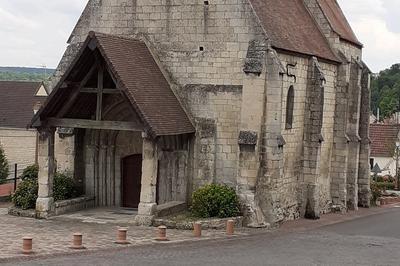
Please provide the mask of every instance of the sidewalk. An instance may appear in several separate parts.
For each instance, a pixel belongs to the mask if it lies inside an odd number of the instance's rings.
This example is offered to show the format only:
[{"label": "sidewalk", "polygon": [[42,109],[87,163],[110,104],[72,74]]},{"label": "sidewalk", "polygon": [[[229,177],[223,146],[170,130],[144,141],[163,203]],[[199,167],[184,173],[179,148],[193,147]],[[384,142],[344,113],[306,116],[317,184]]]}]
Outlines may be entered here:
[{"label": "sidewalk", "polygon": [[[127,224],[103,223],[97,223],[65,219],[37,220],[28,218],[14,217],[6,214],[6,209],[0,209],[0,223],[3,227],[0,231],[0,263],[8,260],[36,258],[41,257],[50,257],[67,254],[75,254],[106,250],[117,250],[125,247],[121,247],[114,243],[118,226],[129,226],[128,239],[131,243],[128,247],[159,244],[165,245],[185,241],[195,241],[219,239],[223,239],[227,238],[224,231],[215,230],[203,231],[203,237],[199,239],[192,237],[192,231],[168,230],[168,237],[170,241],[166,243],[159,243],[154,240],[156,233],[156,228],[131,226]],[[350,212],[346,214],[331,214],[323,215],[320,220],[308,220],[302,219],[284,223],[279,229],[271,231],[264,229],[251,229],[245,228],[236,231],[236,236],[241,238],[256,234],[276,234],[312,230],[323,226],[353,220],[358,218],[390,211],[392,209],[400,206],[395,204],[379,208],[361,209],[356,212]],[[69,249],[71,242],[73,232],[79,232],[84,234],[84,245],[87,249],[83,251],[77,251]],[[21,254],[22,237],[29,236],[34,237],[34,255],[26,256]]]},{"label": "sidewalk", "polygon": [[[0,223],[3,227],[0,231],[0,263],[11,259],[57,256],[55,255],[89,252],[97,250],[107,250],[124,248],[114,243],[118,227],[128,227],[128,241],[132,243],[123,247],[127,247],[156,244],[161,244],[153,239],[156,237],[156,228],[150,227],[139,227],[126,224],[104,223],[97,223],[65,219],[36,220],[36,219],[17,217],[7,215],[7,209],[4,208],[0,210]],[[219,239],[227,237],[224,231],[215,230],[203,231],[203,238],[194,238],[192,231],[188,231],[168,230],[167,235],[170,241],[162,244],[182,242],[183,241],[199,241],[207,239]],[[78,251],[70,249],[72,238],[72,234],[78,232],[83,233],[83,243],[86,249],[82,251]],[[21,254],[22,242],[22,238],[27,236],[33,237],[33,246],[34,254],[29,256]],[[247,235],[243,232],[237,232],[236,236]]]}]

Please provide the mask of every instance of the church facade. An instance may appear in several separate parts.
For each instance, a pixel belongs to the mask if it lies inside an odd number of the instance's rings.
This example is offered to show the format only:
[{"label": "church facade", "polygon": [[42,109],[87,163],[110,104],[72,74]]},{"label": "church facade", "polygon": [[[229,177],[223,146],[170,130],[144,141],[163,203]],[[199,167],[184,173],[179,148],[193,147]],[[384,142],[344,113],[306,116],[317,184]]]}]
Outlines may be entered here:
[{"label": "church facade", "polygon": [[[68,41],[69,45],[52,81],[53,90],[46,104],[35,117],[32,125],[40,131],[40,185],[37,209],[39,216],[47,217],[53,212],[52,180],[55,169],[70,169],[80,183],[83,194],[95,198],[95,206],[138,207],[138,223],[149,223],[161,205],[173,202],[189,202],[191,193],[207,183],[221,183],[236,188],[248,226],[263,226],[301,217],[316,219],[323,213],[369,207],[370,202],[369,153],[369,70],[362,60],[362,45],[357,39],[336,0],[207,0],[90,0],[75,27]],[[73,128],[73,135],[57,141],[54,136],[56,128]],[[58,153],[69,156],[69,160],[57,161]]]}]

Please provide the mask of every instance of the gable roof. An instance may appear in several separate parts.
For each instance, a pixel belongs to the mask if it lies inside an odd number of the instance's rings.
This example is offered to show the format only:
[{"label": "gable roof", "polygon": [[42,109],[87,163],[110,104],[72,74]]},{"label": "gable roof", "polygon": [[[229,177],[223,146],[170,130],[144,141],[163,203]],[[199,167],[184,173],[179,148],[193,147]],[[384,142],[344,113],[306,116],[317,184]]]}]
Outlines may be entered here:
[{"label": "gable roof", "polygon": [[370,124],[370,128],[371,150],[371,157],[392,157],[396,146],[396,141],[397,141],[400,128],[400,125],[392,124]]},{"label": "gable roof", "polygon": [[[167,81],[152,55],[149,49],[143,41],[98,33],[90,32],[88,37],[77,56],[66,73],[56,86],[44,108],[40,111],[38,115],[41,119],[46,119],[47,114],[51,113],[58,98],[63,97],[68,97],[68,94],[64,94],[62,86],[64,80],[77,65],[80,57],[89,47],[97,47],[107,66],[117,82],[117,86],[122,90],[129,100],[132,106],[145,125],[146,130],[154,137],[169,135],[178,135],[196,132],[185,111],[170,87]],[[54,103],[51,101],[54,97]]]},{"label": "gable roof", "polygon": [[95,33],[94,37],[98,40],[100,50],[108,63],[115,77],[120,80],[122,85],[127,91],[132,104],[136,105],[138,110],[157,136],[164,135],[173,135],[191,133],[195,131],[193,126],[157,64],[145,43],[139,40],[127,39],[109,35],[99,34]]},{"label": "gable roof", "polygon": [[358,46],[363,46],[358,40],[356,36],[346,18],[342,10],[336,0],[317,0],[323,12],[327,18],[332,28],[341,38]]},{"label": "gable roof", "polygon": [[40,87],[44,85],[40,82],[9,81],[0,81],[0,127],[15,128],[27,128],[34,114],[33,111],[33,107],[39,103],[43,104],[46,98],[42,96],[35,96]]},{"label": "gable roof", "polygon": [[259,18],[266,33],[270,39],[274,48],[300,53],[305,55],[314,56],[336,62],[339,62],[339,60],[332,51],[327,40],[318,27],[316,23],[306,8],[302,0],[292,0],[288,1],[276,0],[250,0],[254,10]]}]

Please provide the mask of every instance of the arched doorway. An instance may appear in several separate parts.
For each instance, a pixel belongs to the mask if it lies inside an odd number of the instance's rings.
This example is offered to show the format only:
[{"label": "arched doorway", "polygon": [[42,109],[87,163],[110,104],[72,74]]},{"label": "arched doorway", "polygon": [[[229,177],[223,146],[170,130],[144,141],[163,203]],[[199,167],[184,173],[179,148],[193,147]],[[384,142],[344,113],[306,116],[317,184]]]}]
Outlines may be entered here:
[{"label": "arched doorway", "polygon": [[141,186],[142,168],[142,154],[136,154],[124,158],[122,161],[122,207],[131,208],[138,208],[140,201]]}]

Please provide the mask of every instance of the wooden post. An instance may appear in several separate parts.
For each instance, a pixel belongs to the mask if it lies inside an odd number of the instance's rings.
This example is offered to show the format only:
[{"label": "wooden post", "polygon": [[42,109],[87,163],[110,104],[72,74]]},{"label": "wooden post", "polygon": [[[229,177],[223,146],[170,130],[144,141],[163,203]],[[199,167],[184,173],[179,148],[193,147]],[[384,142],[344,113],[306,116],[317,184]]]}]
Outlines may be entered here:
[{"label": "wooden post", "polygon": [[104,69],[102,65],[99,65],[98,74],[98,83],[97,100],[96,119],[98,121],[100,121],[102,118],[102,104],[103,98],[104,80]]}]

